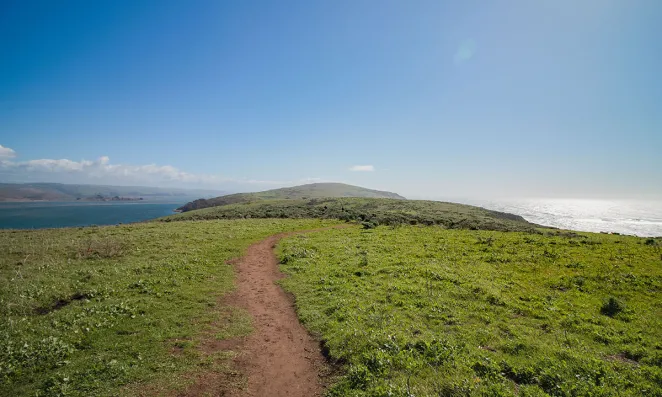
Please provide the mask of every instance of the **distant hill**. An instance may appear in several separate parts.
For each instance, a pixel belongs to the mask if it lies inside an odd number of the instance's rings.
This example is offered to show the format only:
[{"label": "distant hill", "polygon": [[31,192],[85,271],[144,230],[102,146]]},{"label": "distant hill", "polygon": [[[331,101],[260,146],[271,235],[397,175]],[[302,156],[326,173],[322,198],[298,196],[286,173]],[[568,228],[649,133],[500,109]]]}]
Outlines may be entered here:
[{"label": "distant hill", "polygon": [[134,186],[81,185],[75,184],[45,183],[28,183],[24,184],[0,183],[0,202],[58,201],[95,201],[137,199],[141,198],[150,201],[179,200],[183,201],[195,197],[205,196],[211,197],[223,192],[210,190],[171,188],[144,187]]},{"label": "distant hill", "polygon": [[194,220],[230,219],[249,218],[316,218],[363,222],[366,227],[381,225],[435,225],[450,229],[464,229],[535,232],[541,226],[530,223],[520,216],[462,204],[433,201],[379,198],[364,198],[346,197],[344,198],[330,198],[259,200],[247,203],[237,203],[196,210],[161,218],[157,220],[164,222]]},{"label": "distant hill", "polygon": [[370,189],[341,183],[315,183],[291,187],[269,190],[260,192],[232,194],[208,199],[200,199],[190,202],[176,210],[184,212],[211,207],[223,206],[232,204],[247,203],[263,200],[288,199],[288,200],[297,199],[329,198],[348,197],[371,198],[387,198],[404,200],[405,198],[395,193]]}]

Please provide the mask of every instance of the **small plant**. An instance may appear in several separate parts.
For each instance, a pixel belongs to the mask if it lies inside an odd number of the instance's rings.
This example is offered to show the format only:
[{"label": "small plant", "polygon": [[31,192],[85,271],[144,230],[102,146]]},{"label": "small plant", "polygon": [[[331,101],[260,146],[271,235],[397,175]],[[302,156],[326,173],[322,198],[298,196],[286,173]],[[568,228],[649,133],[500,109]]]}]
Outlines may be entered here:
[{"label": "small plant", "polygon": [[577,262],[573,262],[566,265],[565,267],[571,269],[584,269],[585,267],[585,265],[581,263]]},{"label": "small plant", "polygon": [[605,301],[600,310],[601,314],[611,317],[614,317],[625,309],[625,305],[614,297],[610,297],[607,301]]},{"label": "small plant", "polygon": [[478,237],[477,242],[477,244],[482,244],[486,245],[490,247],[493,245],[494,240],[495,239],[491,236],[487,237]]},{"label": "small plant", "polygon": [[364,250],[360,252],[361,256],[360,263],[359,261],[359,266],[363,267],[368,266],[368,260],[367,251]]},{"label": "small plant", "polygon": [[124,255],[125,251],[125,245],[121,242],[110,238],[98,239],[100,240],[91,239],[80,242],[76,248],[75,258],[79,259],[117,258]]},{"label": "small plant", "polygon": [[361,223],[363,229],[374,229],[377,225],[374,223],[369,221],[365,221]]}]

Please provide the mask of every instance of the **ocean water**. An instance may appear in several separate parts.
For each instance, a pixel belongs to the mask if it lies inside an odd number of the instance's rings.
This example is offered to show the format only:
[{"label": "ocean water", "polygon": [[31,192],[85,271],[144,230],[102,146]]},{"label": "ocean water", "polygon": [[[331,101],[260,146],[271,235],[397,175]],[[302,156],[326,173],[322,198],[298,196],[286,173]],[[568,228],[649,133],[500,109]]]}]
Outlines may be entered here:
[{"label": "ocean water", "polygon": [[528,221],[538,224],[572,230],[594,232],[610,232],[647,237],[662,236],[662,200],[607,200],[585,199],[521,199],[517,200],[486,200],[480,201],[474,200],[466,203],[481,206],[485,208],[522,215]]},{"label": "ocean water", "polygon": [[173,210],[184,203],[146,203],[78,202],[26,202],[24,203],[0,203],[0,229],[25,229],[71,227],[95,225],[111,225],[121,223],[137,222],[173,214]]}]

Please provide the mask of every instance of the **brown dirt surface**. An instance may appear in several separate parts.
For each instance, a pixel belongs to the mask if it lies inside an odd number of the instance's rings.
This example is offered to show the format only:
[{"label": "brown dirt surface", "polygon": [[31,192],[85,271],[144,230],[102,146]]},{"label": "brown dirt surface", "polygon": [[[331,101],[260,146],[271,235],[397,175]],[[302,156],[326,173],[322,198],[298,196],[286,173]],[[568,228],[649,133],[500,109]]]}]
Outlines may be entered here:
[{"label": "brown dirt surface", "polygon": [[[233,382],[222,372],[199,374],[192,385],[179,396],[280,397],[307,397],[322,396],[324,389],[324,381],[331,372],[320,350],[320,345],[300,323],[294,309],[293,299],[276,282],[285,276],[279,271],[278,262],[273,250],[280,239],[290,235],[319,231],[324,229],[311,230],[277,234],[250,246],[244,257],[233,261],[236,274],[236,290],[223,299],[223,304],[242,308],[248,311],[253,320],[253,333],[243,339],[220,341],[202,346],[206,353],[229,349],[240,352],[233,360],[234,370],[248,381],[245,387],[237,387],[237,382]],[[338,225],[345,228],[350,225]]]}]

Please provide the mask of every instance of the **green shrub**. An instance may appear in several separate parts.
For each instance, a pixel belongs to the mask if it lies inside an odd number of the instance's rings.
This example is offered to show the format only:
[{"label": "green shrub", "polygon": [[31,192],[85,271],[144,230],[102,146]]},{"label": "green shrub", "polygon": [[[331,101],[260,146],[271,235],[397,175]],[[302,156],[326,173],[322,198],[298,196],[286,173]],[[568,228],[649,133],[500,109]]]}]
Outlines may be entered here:
[{"label": "green shrub", "polygon": [[610,297],[607,301],[605,301],[600,310],[601,314],[611,317],[614,317],[625,309],[625,305],[614,297]]},{"label": "green shrub", "polygon": [[370,221],[365,221],[361,223],[363,229],[374,229],[377,225],[374,223]]}]

